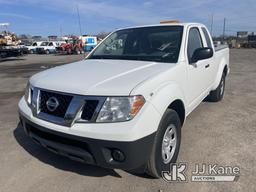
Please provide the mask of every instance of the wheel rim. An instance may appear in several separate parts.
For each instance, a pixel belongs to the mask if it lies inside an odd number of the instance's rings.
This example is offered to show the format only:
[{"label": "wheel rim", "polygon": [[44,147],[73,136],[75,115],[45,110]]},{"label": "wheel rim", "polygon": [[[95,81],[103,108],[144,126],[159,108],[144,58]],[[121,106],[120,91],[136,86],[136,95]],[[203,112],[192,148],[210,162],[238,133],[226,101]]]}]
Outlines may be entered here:
[{"label": "wheel rim", "polygon": [[177,138],[176,127],[172,124],[168,126],[163,137],[162,144],[162,158],[164,163],[166,164],[170,163],[171,159],[172,159],[176,149],[177,142]]},{"label": "wheel rim", "polygon": [[224,79],[222,79],[220,87],[220,95],[222,96],[224,92]]}]

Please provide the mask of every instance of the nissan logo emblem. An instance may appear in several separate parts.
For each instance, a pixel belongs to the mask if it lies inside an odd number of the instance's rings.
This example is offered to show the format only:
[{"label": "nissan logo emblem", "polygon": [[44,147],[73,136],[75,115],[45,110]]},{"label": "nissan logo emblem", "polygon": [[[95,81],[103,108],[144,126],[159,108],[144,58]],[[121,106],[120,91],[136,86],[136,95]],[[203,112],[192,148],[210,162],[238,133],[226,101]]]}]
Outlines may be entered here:
[{"label": "nissan logo emblem", "polygon": [[55,111],[59,105],[59,102],[56,97],[51,97],[47,100],[46,105],[47,109],[51,112]]}]

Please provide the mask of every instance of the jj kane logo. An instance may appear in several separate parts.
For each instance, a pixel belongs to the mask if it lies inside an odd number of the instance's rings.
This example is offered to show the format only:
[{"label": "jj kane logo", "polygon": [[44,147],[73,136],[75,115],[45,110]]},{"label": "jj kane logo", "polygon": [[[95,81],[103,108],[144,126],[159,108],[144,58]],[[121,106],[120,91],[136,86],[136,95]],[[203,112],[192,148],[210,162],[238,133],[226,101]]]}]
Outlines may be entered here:
[{"label": "jj kane logo", "polygon": [[162,177],[165,181],[170,182],[170,181],[177,182],[187,182],[187,175],[185,173],[187,169],[187,164],[185,163],[181,163],[177,164],[171,164],[170,166],[170,170],[169,172],[167,171],[162,172]]},{"label": "jj kane logo", "polygon": [[205,181],[210,181],[214,182],[227,181],[231,182],[232,181],[237,181],[239,178],[240,168],[237,166],[231,167],[233,166],[223,166],[216,164],[211,164],[207,165],[205,164],[199,165],[201,164],[197,164],[195,165],[195,169],[192,173],[192,177],[191,180],[196,182]]},{"label": "jj kane logo", "polygon": [[[208,164],[202,163],[204,164],[195,164],[193,171],[191,173],[191,181],[194,182],[231,182],[236,181],[239,179],[240,169],[238,166],[223,166],[216,164]],[[188,167],[188,163],[180,163],[176,164],[171,164],[170,169],[170,171],[168,171],[162,172],[162,176],[165,181],[170,182],[188,182],[187,176],[186,173]]]}]

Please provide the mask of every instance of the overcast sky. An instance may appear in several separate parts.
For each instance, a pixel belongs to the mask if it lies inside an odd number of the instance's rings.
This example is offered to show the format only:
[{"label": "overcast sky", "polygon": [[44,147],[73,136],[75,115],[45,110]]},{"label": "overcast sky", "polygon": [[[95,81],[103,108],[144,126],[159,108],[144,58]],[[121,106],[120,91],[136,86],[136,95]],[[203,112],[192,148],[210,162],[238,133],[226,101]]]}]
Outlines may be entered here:
[{"label": "overcast sky", "polygon": [[60,35],[62,29],[62,34],[79,34],[79,29],[77,11],[77,7],[79,7],[82,29],[82,34],[95,34],[102,31],[111,31],[117,28],[135,25],[151,24],[158,23],[162,20],[177,19],[183,22],[201,22],[210,27],[211,17],[213,13],[214,19],[213,31],[214,35],[218,35],[222,33],[223,23],[224,16],[227,20],[227,33],[231,33],[235,34],[236,31],[256,31],[256,0],[164,0],[143,0],[139,1],[133,0],[124,1],[118,0],[64,0],[0,0],[0,22],[8,22],[11,24],[9,28],[10,30],[19,34],[44,35],[42,36],[53,35]]}]

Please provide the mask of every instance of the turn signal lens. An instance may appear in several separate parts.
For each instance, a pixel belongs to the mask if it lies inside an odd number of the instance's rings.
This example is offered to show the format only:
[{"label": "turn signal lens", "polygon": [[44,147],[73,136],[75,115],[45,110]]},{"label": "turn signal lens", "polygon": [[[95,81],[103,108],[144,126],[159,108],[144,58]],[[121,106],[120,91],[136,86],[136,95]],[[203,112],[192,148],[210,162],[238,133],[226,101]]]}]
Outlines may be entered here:
[{"label": "turn signal lens", "polygon": [[145,102],[145,100],[143,96],[134,96],[131,109],[130,111],[130,115],[133,117],[136,115],[144,104]]}]

